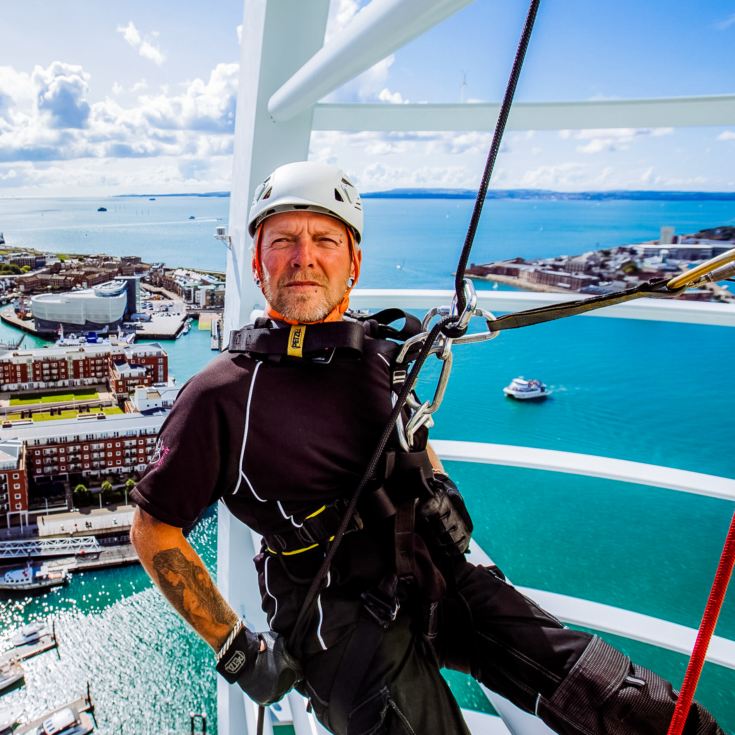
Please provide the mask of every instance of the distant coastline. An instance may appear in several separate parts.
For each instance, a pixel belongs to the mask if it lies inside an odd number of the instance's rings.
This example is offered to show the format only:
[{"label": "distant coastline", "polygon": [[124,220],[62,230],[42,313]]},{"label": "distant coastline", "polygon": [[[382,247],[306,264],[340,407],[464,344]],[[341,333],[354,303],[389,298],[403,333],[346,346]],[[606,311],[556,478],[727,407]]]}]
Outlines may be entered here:
[{"label": "distant coastline", "polygon": [[[660,191],[638,190],[587,191],[575,192],[562,192],[540,189],[504,189],[489,191],[487,197],[493,199],[544,200],[565,200],[596,201],[619,200],[648,201],[656,200],[677,201],[735,201],[735,192]],[[362,193],[364,199],[475,199],[477,191],[469,189],[420,188],[397,188],[388,190]],[[225,198],[230,197],[230,192],[202,192],[204,193],[138,194],[117,195],[112,198],[159,198],[182,197]]]}]

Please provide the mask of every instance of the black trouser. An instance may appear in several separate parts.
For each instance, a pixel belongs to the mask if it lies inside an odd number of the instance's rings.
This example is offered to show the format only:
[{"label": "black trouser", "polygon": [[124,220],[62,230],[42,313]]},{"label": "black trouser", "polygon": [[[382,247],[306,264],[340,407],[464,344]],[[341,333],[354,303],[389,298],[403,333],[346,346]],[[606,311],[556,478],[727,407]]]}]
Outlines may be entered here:
[{"label": "black trouser", "polygon": [[[457,705],[439,672],[439,665],[473,674],[479,681],[528,712],[534,712],[557,732],[566,735],[665,735],[677,699],[669,683],[637,665],[595,636],[568,629],[505,581],[497,568],[478,567],[465,562],[459,564],[452,587],[439,608],[439,626],[431,647],[411,622],[416,616],[405,610],[389,628],[375,651],[352,646],[358,625],[349,629],[336,645],[305,660],[305,690],[321,723],[338,735],[466,735],[468,731]],[[348,672],[356,655],[372,657],[362,682],[346,701],[333,701],[336,680]],[[725,735],[706,710],[694,704],[684,735]]]}]

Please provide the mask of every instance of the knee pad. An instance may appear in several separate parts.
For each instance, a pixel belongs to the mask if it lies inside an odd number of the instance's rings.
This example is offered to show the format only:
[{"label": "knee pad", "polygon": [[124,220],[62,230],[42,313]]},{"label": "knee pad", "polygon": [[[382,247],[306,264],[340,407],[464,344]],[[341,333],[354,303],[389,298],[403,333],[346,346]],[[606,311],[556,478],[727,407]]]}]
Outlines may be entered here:
[{"label": "knee pad", "polygon": [[[629,658],[597,637],[594,637],[580,658],[549,699],[539,697],[535,713],[555,730],[565,735],[590,735],[598,733],[608,735],[660,735],[667,732],[678,696],[670,683],[654,673],[631,662]],[[695,702],[688,718],[685,735],[725,735],[709,713]]]}]

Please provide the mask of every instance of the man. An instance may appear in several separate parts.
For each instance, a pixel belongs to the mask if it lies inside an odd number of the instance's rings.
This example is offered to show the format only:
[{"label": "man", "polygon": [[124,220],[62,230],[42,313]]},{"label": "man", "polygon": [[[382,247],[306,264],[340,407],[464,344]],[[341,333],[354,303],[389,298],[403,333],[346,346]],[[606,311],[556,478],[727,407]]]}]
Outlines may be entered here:
[{"label": "man", "polygon": [[[301,605],[391,412],[396,345],[377,321],[356,321],[344,317],[361,265],[362,210],[358,193],[340,170],[324,165],[302,161],[277,168],[257,191],[248,222],[254,245],[251,269],[267,301],[266,320],[235,334],[229,350],[186,384],[161,431],[157,456],[132,494],[138,505],[131,536],[144,566],[171,603],[215,651],[218,671],[260,703],[274,702],[294,685],[307,697],[323,725],[339,735],[376,733],[467,734],[458,706],[439,673],[440,665],[466,672],[565,735],[665,734],[676,699],[670,685],[592,635],[570,630],[515,590],[496,567],[474,567],[463,554],[471,527],[458,492],[421,435],[413,452],[401,451],[395,432],[381,469],[350,524],[304,629],[293,630]],[[182,532],[216,499],[265,538],[256,560],[263,603],[271,630],[258,635],[246,629],[220,594]],[[695,704],[687,724],[686,735],[723,733],[707,712]]]}]

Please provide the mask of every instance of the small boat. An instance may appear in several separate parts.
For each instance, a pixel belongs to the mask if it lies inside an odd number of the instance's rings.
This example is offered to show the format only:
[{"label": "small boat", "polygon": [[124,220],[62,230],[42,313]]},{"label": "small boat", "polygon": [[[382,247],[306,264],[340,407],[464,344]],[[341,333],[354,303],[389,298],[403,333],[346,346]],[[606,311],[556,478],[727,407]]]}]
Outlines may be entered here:
[{"label": "small boat", "polygon": [[187,218],[190,220],[194,220],[197,218],[193,215],[191,215]]},{"label": "small boat", "polygon": [[43,636],[49,634],[47,626],[43,623],[32,623],[22,627],[11,639],[11,643],[16,647],[37,643]]},{"label": "small boat", "polygon": [[550,393],[545,384],[538,380],[534,379],[527,380],[522,377],[518,377],[513,379],[509,385],[502,389],[506,396],[520,400],[542,399],[547,397]]},{"label": "small boat", "polygon": [[94,704],[87,684],[87,695],[76,700],[46,712],[37,719],[21,725],[14,735],[85,735],[92,732],[97,724],[94,718]]},{"label": "small boat", "polygon": [[24,681],[24,670],[17,661],[13,660],[0,665],[0,692],[6,692],[20,687]]},{"label": "small boat", "polygon": [[106,207],[105,207],[102,206],[97,208],[97,212],[106,212],[108,211]]},{"label": "small boat", "polygon": [[0,591],[21,591],[25,592],[34,591],[41,591],[67,584],[70,578],[70,574],[67,568],[51,568],[46,564],[35,565],[29,561],[26,566],[6,569],[0,579]]},{"label": "small boat", "polygon": [[0,735],[11,735],[19,724],[20,720],[18,714],[12,714],[6,710],[1,712],[0,713]]}]

